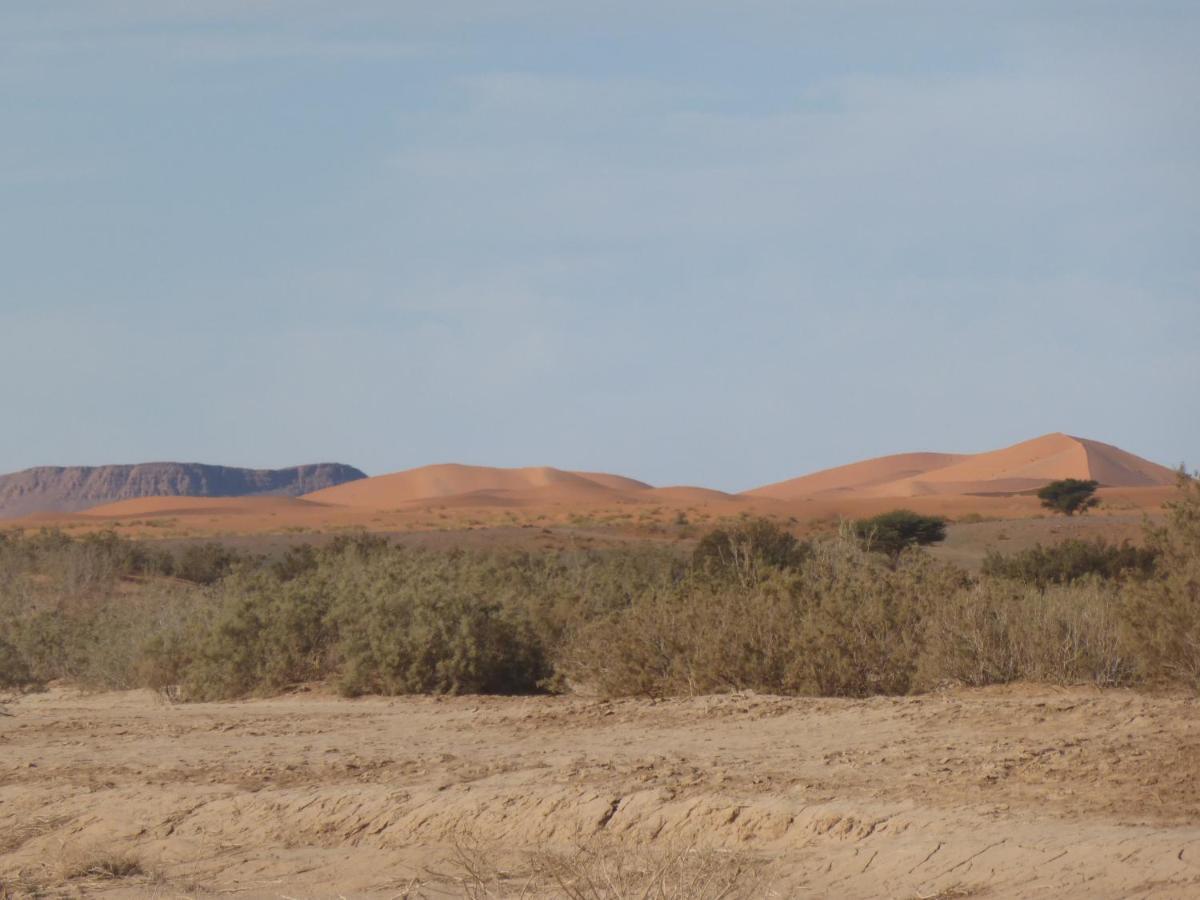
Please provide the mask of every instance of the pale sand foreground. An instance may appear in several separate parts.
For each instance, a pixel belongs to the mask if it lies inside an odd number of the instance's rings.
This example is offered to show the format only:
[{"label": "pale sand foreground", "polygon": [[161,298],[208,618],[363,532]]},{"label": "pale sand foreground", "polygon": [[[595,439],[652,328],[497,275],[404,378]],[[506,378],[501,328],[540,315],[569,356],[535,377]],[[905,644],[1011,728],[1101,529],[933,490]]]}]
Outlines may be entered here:
[{"label": "pale sand foreground", "polygon": [[[638,848],[716,847],[771,861],[769,897],[1200,897],[1200,705],[1194,697],[1022,687],[863,701],[789,699],[750,695],[610,703],[579,698],[424,698],[344,700],[318,692],[271,700],[175,706],[148,692],[84,695],[63,689],[6,700],[0,722],[0,880],[10,892],[35,889],[128,896],[349,897],[456,896],[464,889],[455,882],[455,843],[478,846],[516,866],[524,851],[573,848],[596,837]],[[146,874],[112,880],[66,876],[119,853],[135,856]]]}]

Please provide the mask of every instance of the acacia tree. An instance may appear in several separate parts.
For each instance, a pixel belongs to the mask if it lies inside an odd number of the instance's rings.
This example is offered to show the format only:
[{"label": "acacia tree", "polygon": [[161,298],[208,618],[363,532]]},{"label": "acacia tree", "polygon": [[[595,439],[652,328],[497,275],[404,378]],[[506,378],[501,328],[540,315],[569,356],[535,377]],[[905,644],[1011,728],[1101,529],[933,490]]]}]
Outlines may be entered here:
[{"label": "acacia tree", "polygon": [[1037,494],[1044,507],[1071,516],[1078,512],[1084,512],[1098,503],[1098,499],[1093,496],[1099,485],[1097,481],[1068,478],[1051,482],[1039,490]]},{"label": "acacia tree", "polygon": [[924,546],[940,542],[946,538],[946,519],[936,516],[925,516],[906,509],[899,509],[854,523],[854,532],[867,549],[884,553],[895,559],[909,546]]}]

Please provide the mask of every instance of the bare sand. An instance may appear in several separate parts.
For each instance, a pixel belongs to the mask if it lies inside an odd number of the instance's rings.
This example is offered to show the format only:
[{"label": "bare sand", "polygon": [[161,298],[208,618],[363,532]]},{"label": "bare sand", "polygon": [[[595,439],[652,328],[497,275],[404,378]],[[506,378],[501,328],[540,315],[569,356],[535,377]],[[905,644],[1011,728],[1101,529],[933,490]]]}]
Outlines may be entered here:
[{"label": "bare sand", "polygon": [[[607,702],[580,697],[340,699],[319,690],[275,699],[215,704],[175,705],[150,692],[84,694],[62,688],[5,700],[0,723],[0,879],[7,889],[137,897],[439,897],[464,895],[463,846],[518,873],[529,854],[596,846],[632,854],[712,851],[765,866],[754,897],[1200,897],[1200,703],[1195,697],[1019,686],[871,700],[794,699],[749,695]],[[103,860],[135,860],[125,877],[100,878]],[[520,878],[506,885],[520,896]]]},{"label": "bare sand", "polygon": [[[951,519],[1044,520],[1070,525],[1074,520],[1049,515],[1036,497],[1028,494],[931,494],[900,499],[856,494],[821,494],[789,500],[727,494],[695,488],[647,489],[631,496],[595,485],[594,493],[563,496],[553,489],[536,488],[520,491],[480,491],[437,498],[404,501],[395,506],[346,506],[293,498],[217,498],[161,497],[125,501],[71,514],[49,514],[2,521],[0,527],[23,529],[58,527],[78,534],[110,529],[129,536],[183,539],[224,539],[232,536],[277,534],[314,535],[359,530],[387,533],[429,532],[460,533],[473,530],[518,527],[536,530],[568,526],[607,530],[615,537],[687,537],[695,531],[750,516],[765,516],[787,524],[801,534],[833,529],[840,520],[872,516],[901,507]],[[1102,505],[1087,515],[1089,521],[1157,515],[1176,494],[1175,487],[1103,487],[1096,493]]]}]

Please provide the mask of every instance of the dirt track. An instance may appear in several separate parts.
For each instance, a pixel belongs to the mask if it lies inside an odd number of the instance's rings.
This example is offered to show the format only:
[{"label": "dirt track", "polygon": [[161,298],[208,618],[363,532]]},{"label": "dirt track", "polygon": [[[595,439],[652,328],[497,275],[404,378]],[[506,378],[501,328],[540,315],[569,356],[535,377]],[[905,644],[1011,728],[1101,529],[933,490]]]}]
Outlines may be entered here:
[{"label": "dirt track", "polygon": [[[514,860],[527,851],[576,847],[603,835],[616,846],[732,848],[769,862],[770,896],[1200,897],[1200,702],[1190,697],[1020,687],[868,701],[810,700],[741,695],[658,702],[605,702],[576,698],[424,698],[343,700],[317,692],[267,701],[175,706],[148,692],[84,695],[61,689],[6,701],[0,721],[0,882],[10,889],[161,897],[230,894],[241,897],[455,896],[453,846],[466,842]],[[114,881],[68,875],[114,853],[138,859],[143,873]]]}]

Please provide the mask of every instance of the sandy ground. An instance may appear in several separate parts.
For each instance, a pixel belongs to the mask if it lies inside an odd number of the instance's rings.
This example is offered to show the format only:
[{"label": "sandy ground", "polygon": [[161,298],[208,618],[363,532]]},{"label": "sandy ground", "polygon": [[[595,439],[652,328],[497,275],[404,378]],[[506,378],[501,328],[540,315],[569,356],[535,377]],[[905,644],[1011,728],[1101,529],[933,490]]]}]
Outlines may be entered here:
[{"label": "sandy ground", "polygon": [[[51,889],[69,896],[406,897],[463,896],[461,846],[518,867],[527,854],[592,846],[670,854],[680,847],[734,854],[766,867],[754,897],[1200,897],[1200,701],[1193,697],[1098,690],[1015,687],[863,701],[737,695],[665,701],[600,701],[580,697],[340,699],[318,690],[276,699],[222,704],[175,705],[148,691],[86,695],[62,688],[6,700],[0,718],[0,882],[11,892]],[[114,879],[99,878],[97,865],[122,856],[137,860],[142,873]]]},{"label": "sandy ground", "polygon": [[1068,539],[1090,541],[1100,539],[1116,544],[1127,542],[1138,546],[1144,542],[1144,524],[1161,525],[1165,517],[1159,512],[1144,512],[1137,514],[1114,514],[1103,516],[1047,517],[950,524],[945,542],[929,547],[929,552],[938,559],[955,564],[974,572],[979,570],[988,551],[993,550],[1008,555],[1027,550],[1038,544],[1050,546]]}]

